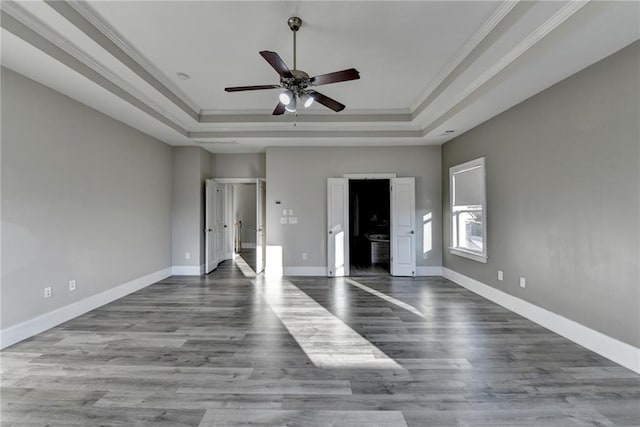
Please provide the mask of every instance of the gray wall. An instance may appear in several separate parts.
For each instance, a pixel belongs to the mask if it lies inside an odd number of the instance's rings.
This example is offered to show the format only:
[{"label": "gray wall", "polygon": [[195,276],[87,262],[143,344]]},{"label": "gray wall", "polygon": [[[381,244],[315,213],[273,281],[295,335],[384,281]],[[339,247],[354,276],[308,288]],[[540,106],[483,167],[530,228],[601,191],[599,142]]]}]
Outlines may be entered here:
[{"label": "gray wall", "polygon": [[[170,266],[171,262],[171,147],[50,89],[3,68],[2,73],[2,145],[1,164],[2,230],[1,327],[5,328]],[[42,290],[47,286],[53,286],[53,296],[45,301]],[[68,280],[77,280],[77,291],[68,292]]]},{"label": "gray wall", "polygon": [[266,174],[265,153],[252,153],[250,154],[215,154],[213,157],[213,165],[214,177],[219,178],[265,178]]},{"label": "gray wall", "polygon": [[[640,42],[632,45],[554,86],[443,146],[442,153],[443,176],[444,248],[450,245],[449,195],[448,170],[451,166],[486,155],[488,230],[488,264],[482,264],[444,251],[444,266],[635,346],[640,346],[639,218],[640,158],[640,65]],[[518,282],[520,275],[527,279],[526,289],[520,288]],[[497,282],[497,269],[504,270],[504,282]]]},{"label": "gray wall", "polygon": [[[174,266],[199,266],[205,263],[204,246],[204,181],[211,176],[212,154],[199,147],[173,147],[173,185],[172,192],[173,196],[172,211],[172,261]],[[190,259],[186,259],[185,254],[190,253]]]},{"label": "gray wall", "polygon": [[242,220],[242,243],[256,243],[256,211],[257,207],[256,194],[256,184],[234,184],[234,221]]},{"label": "gray wall", "polygon": [[[417,228],[417,266],[441,266],[441,246],[441,194],[441,146],[399,147],[271,147],[267,148],[267,195],[266,199],[267,233],[267,245],[282,246],[284,267],[305,266],[321,267],[326,265],[327,177],[340,177],[346,173],[396,173],[398,177],[416,177],[416,223],[421,224],[423,215],[429,212],[433,214],[433,248],[424,259],[422,251],[422,227]],[[293,209],[298,219],[298,225],[280,225],[282,208]],[[302,252],[308,253],[308,260],[302,260]],[[282,205],[275,205],[276,200],[282,201]]]}]

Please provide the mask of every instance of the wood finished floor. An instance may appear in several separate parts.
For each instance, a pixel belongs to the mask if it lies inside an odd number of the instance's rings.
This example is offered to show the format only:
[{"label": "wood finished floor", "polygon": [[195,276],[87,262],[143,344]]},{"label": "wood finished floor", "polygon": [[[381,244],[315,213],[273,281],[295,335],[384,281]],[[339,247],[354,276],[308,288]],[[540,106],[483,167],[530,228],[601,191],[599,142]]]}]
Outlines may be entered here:
[{"label": "wood finished floor", "polygon": [[[356,278],[357,286],[342,279],[290,278],[285,282],[265,283],[244,277],[236,266],[227,261],[208,277],[172,277],[2,351],[1,425],[71,425],[228,426],[242,425],[341,426],[523,426],[640,426],[640,376],[554,334],[442,278],[406,278],[376,277]],[[331,352],[330,365],[319,367],[313,364]],[[372,358],[389,362],[378,366],[370,364]]]}]

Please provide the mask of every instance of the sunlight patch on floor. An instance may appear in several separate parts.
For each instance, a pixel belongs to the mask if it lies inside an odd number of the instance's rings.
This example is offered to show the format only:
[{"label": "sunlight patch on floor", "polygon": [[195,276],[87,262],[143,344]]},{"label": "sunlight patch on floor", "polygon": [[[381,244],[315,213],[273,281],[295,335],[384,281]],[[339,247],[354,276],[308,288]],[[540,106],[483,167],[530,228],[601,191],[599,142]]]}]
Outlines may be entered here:
[{"label": "sunlight patch on floor", "polygon": [[404,302],[392,297],[358,282],[349,278],[345,278],[344,281],[351,285],[359,288],[382,299],[406,310],[411,312],[416,315],[424,319],[427,317],[414,307]]},{"label": "sunlight patch on floor", "polygon": [[290,282],[285,280],[271,280],[260,277],[252,281],[264,299],[313,363],[319,368],[374,369],[403,369],[400,365],[348,326],[342,321]]},{"label": "sunlight patch on floor", "polygon": [[241,271],[245,277],[249,277],[253,278],[257,276],[255,272],[246,262],[240,255],[234,254],[234,261],[237,266]]}]

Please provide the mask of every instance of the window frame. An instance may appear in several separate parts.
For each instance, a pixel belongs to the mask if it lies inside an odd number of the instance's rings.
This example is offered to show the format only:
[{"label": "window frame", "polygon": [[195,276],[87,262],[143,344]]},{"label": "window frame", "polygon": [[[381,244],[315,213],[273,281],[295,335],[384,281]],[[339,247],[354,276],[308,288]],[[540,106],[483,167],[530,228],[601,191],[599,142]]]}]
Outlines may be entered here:
[{"label": "window frame", "polygon": [[[486,192],[486,164],[485,157],[481,157],[464,163],[453,166],[449,168],[449,187],[450,197],[449,201],[450,213],[450,245],[449,249],[452,254],[470,259],[482,263],[487,263],[488,258],[487,235],[487,215]],[[454,176],[459,173],[472,169],[478,168],[482,167],[482,192],[481,196],[482,206],[482,230],[483,248],[481,253],[463,248],[459,246],[453,246],[459,242],[455,242],[455,228],[457,225],[454,215],[455,188],[454,183]]]}]

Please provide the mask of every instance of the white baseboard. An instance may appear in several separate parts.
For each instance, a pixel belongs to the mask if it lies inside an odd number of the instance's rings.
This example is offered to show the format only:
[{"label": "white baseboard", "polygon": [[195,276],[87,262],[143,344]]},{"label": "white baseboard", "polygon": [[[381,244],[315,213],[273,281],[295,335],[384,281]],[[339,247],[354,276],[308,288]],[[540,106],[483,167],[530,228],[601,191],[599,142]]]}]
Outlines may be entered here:
[{"label": "white baseboard", "polygon": [[171,275],[172,268],[166,268],[88,297],[76,302],[7,328],[0,331],[0,349],[4,348],[23,340],[38,334],[58,325],[125,296],[166,278]]},{"label": "white baseboard", "polygon": [[288,267],[284,267],[284,276],[327,276],[326,267],[322,266],[290,266]]},{"label": "white baseboard", "polygon": [[443,276],[481,296],[498,304],[552,331],[596,353],[635,372],[640,374],[640,349],[585,326],[567,318],[511,295],[447,268],[443,268]]},{"label": "white baseboard", "polygon": [[256,247],[256,243],[248,243],[242,242],[241,244],[243,249],[255,249]]},{"label": "white baseboard", "polygon": [[418,266],[416,269],[416,276],[442,276],[442,267],[440,266],[433,266],[429,267],[423,266]]},{"label": "white baseboard", "polygon": [[171,275],[188,276],[198,276],[204,274],[205,268],[205,264],[200,266],[171,266]]}]

